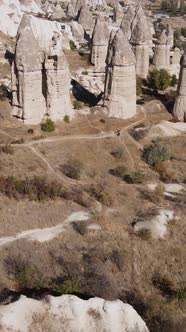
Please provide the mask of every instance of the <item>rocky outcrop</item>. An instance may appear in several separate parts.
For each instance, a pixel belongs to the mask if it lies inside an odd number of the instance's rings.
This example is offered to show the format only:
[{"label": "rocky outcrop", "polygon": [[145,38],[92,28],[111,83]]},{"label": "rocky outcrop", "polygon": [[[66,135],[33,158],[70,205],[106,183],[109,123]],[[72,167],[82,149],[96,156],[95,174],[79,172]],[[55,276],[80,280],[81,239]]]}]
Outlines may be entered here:
[{"label": "rocky outcrop", "polygon": [[28,13],[36,15],[40,15],[44,14],[44,13],[36,0],[2,0],[4,1],[0,1],[0,11],[1,15],[0,24],[0,31],[10,36],[15,37],[17,33],[17,30],[21,20],[23,13]]},{"label": "rocky outcrop", "polygon": [[153,63],[156,67],[158,70],[163,68],[169,70],[170,66],[170,50],[171,46],[169,37],[166,29],[164,29],[161,34],[159,38],[155,47],[155,50],[153,59]]},{"label": "rocky outcrop", "polygon": [[114,9],[114,14],[113,19],[116,24],[119,25],[121,24],[124,14],[122,6],[118,3],[116,7]]},{"label": "rocky outcrop", "polygon": [[[73,117],[73,113],[70,101],[70,80],[68,64],[62,49],[62,35],[59,31],[55,30],[55,26],[51,21],[48,27],[45,20],[35,18],[24,15],[21,22],[18,32],[16,47],[16,52],[15,61],[12,67],[12,80],[13,102],[13,115],[23,120],[25,123],[34,124],[40,123],[43,118],[47,115],[54,120],[60,120],[67,114]],[[43,37],[43,31],[47,32]]]},{"label": "rocky outcrop", "polygon": [[87,5],[83,5],[80,10],[80,12],[78,18],[78,23],[81,24],[86,33],[90,36],[92,35],[94,25],[94,21],[91,13],[88,6]]},{"label": "rocky outcrop", "polygon": [[58,21],[62,21],[62,18],[63,20],[66,16],[65,13],[63,9],[60,5],[61,4],[57,4],[54,10],[54,12],[50,18],[50,19]]},{"label": "rocky outcrop", "polygon": [[179,121],[186,122],[186,48],[184,54],[182,57],[181,61],[181,65],[179,79],[177,91],[177,95],[174,107],[173,112],[174,117]]},{"label": "rocky outcrop", "polygon": [[130,118],[136,114],[136,80],[135,61],[135,57],[126,36],[123,33],[121,28],[116,34],[110,42],[106,64],[106,75],[104,97],[104,104],[108,110],[108,115],[111,117],[126,118]]},{"label": "rocky outcrop", "polygon": [[104,19],[102,15],[99,15],[96,20],[95,27],[93,33],[92,41],[91,58],[91,63],[95,65],[96,68],[99,68],[105,70],[107,51],[108,47],[109,38],[110,34],[108,26]]},{"label": "rocky outcrop", "polygon": [[65,332],[69,331],[80,332],[93,332],[97,331],[102,332],[147,332],[149,331],[145,323],[130,304],[126,304],[119,300],[113,301],[106,301],[100,298],[92,298],[88,300],[84,300],[72,295],[64,295],[58,297],[48,296],[44,299],[39,301],[22,295],[18,301],[5,305],[0,305],[0,324],[3,332],[13,331],[11,332],[21,331],[19,332],[46,331]]},{"label": "rocky outcrop", "polygon": [[126,34],[136,57],[136,74],[142,78],[146,78],[148,74],[149,66],[149,61],[150,47],[152,43],[152,37],[150,28],[145,14],[141,5],[141,4],[134,6],[129,6],[124,16],[122,21],[121,26],[122,31]]}]

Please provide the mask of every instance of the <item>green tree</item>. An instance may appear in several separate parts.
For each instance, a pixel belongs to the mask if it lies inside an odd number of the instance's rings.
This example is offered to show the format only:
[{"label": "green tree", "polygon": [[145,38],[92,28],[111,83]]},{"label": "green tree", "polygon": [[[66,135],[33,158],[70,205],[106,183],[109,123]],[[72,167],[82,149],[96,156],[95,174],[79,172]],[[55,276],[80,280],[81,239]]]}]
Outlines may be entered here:
[{"label": "green tree", "polygon": [[168,72],[164,69],[159,69],[161,70],[154,69],[148,76],[147,80],[148,82],[149,87],[153,89],[154,90],[165,90],[169,85],[170,87],[171,77]]}]

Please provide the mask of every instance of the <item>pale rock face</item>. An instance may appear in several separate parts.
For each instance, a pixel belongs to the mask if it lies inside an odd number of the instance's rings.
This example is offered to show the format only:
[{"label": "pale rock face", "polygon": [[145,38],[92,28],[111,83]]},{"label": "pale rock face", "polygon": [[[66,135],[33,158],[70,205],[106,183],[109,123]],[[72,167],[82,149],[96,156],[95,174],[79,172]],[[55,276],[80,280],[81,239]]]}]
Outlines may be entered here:
[{"label": "pale rock face", "polygon": [[177,95],[174,107],[173,112],[174,117],[179,121],[186,122],[186,48],[184,54],[182,57],[181,61],[181,65],[179,79],[177,91]]},{"label": "pale rock face", "polygon": [[108,108],[109,116],[113,117],[124,118],[122,119],[133,117],[136,113],[136,80],[135,61],[135,57],[130,46],[126,37],[120,29],[116,34],[110,44],[108,52],[107,61],[105,86],[104,99],[104,105]]},{"label": "pale rock face", "polygon": [[32,13],[35,15],[43,14],[43,12],[39,6],[37,1],[35,0],[1,0],[0,3],[0,11],[1,15],[0,24],[0,31],[10,36],[15,37],[17,33],[17,30],[24,12],[28,13]]},{"label": "pale rock face", "polygon": [[153,216],[150,220],[141,221],[137,222],[134,226],[135,231],[138,232],[143,229],[148,230],[150,231],[153,239],[164,239],[167,233],[167,225],[169,221],[173,220],[174,216],[174,211],[166,209],[160,208],[161,209],[157,210],[157,215]]},{"label": "pale rock face", "polygon": [[71,2],[69,2],[67,6],[66,15],[71,18],[75,18],[76,14],[75,9]]},{"label": "pale rock face", "polygon": [[181,53],[179,48],[175,48],[172,54],[172,58],[171,60],[169,72],[172,75],[176,75],[177,79],[179,77],[180,67],[180,65]]},{"label": "pale rock face", "polygon": [[82,25],[87,34],[92,35],[94,25],[94,21],[91,13],[88,6],[87,5],[83,5],[80,10],[80,12],[78,18],[78,23]]},{"label": "pale rock face", "polygon": [[92,298],[86,301],[72,295],[64,295],[59,297],[55,297],[49,296],[45,299],[40,301],[23,296],[22,295],[18,301],[5,305],[0,305],[0,323],[4,332],[12,331],[13,332],[45,331],[46,325],[49,330],[57,332],[65,332],[69,331],[82,332],[82,331],[93,332],[97,331],[102,332],[132,332],[136,331],[141,332],[149,332],[149,331],[145,323],[133,308],[133,307],[118,300],[114,301],[106,301],[100,298]]},{"label": "pale rock face", "polygon": [[120,25],[122,21],[124,14],[122,6],[118,3],[116,7],[114,9],[114,15],[113,19],[114,17],[114,22],[116,22],[116,24]]},{"label": "pale rock face", "polygon": [[156,44],[153,60],[153,63],[156,67],[158,70],[163,68],[169,70],[170,68],[170,41],[166,29],[164,29],[161,34],[157,42],[157,46]]},{"label": "pale rock face", "polygon": [[141,5],[137,4],[136,6],[129,6],[128,9],[124,15],[121,25],[121,28],[127,36],[129,41],[132,46],[134,53],[136,57],[136,74],[142,78],[146,78],[148,74],[149,66],[149,61],[150,47],[152,44],[152,36],[146,16]]},{"label": "pale rock face", "polygon": [[72,21],[70,25],[71,25],[72,35],[74,38],[74,40],[81,44],[84,42],[85,42],[84,35],[84,30],[82,26],[76,21]]},{"label": "pale rock face", "polygon": [[107,51],[108,47],[109,38],[110,34],[108,26],[104,19],[101,15],[99,15],[96,20],[95,27],[93,33],[92,42],[91,59],[91,63],[95,65],[96,68],[99,68],[105,70]]},{"label": "pale rock face", "polygon": [[40,29],[43,21],[44,27],[43,32],[47,27],[45,21],[24,15],[19,28],[16,47],[16,58],[12,68],[13,111],[13,115],[18,117],[26,122],[24,123],[35,124],[40,123],[46,114],[53,120],[61,120],[67,114],[73,117],[73,113],[70,101],[70,80],[68,64],[62,49],[62,36],[59,31],[57,31],[48,29],[48,34],[43,38]]},{"label": "pale rock face", "polygon": [[51,17],[52,20],[56,20],[59,21],[66,17],[65,13],[61,6],[59,5],[61,4],[57,4],[55,8],[54,12]]}]

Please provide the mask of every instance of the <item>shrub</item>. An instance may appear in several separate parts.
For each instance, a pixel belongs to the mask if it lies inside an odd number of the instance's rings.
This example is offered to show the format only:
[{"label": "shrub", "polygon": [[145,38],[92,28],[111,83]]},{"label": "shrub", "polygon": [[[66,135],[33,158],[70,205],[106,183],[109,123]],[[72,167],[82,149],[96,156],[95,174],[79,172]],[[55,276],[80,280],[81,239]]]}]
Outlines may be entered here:
[{"label": "shrub", "polygon": [[1,84],[0,87],[0,100],[4,100],[9,97],[9,93],[8,89],[5,85]]},{"label": "shrub", "polygon": [[171,86],[175,86],[178,82],[176,75],[172,75],[171,78],[170,84]]},{"label": "shrub", "polygon": [[127,167],[121,166],[119,166],[114,169],[110,170],[110,173],[115,176],[120,178],[124,181],[130,184],[142,184],[144,181],[144,174],[138,171],[133,172],[129,172],[126,168]]},{"label": "shrub", "polygon": [[74,159],[69,159],[65,164],[61,166],[61,169],[64,174],[70,178],[78,180],[80,179],[81,172],[83,168],[83,164],[78,160]]},{"label": "shrub", "polygon": [[46,281],[43,276],[38,270],[36,267],[30,264],[25,260],[19,256],[7,256],[3,263],[6,270],[10,278],[15,280],[18,285],[18,287],[22,289],[25,288],[32,288],[37,289],[42,288],[46,285]]},{"label": "shrub", "polygon": [[72,227],[73,225],[73,229],[81,235],[85,235],[87,231],[87,223],[84,221],[80,221],[76,222],[73,222]]},{"label": "shrub", "polygon": [[169,86],[170,86],[171,81],[171,77],[168,72],[164,69],[159,69],[161,70],[154,69],[153,71],[149,73],[147,80],[148,82],[148,86],[154,90],[164,90]]},{"label": "shrub", "polygon": [[73,40],[70,40],[69,44],[70,42],[70,49],[73,51],[75,51],[77,48]]},{"label": "shrub", "polygon": [[47,119],[45,122],[41,123],[41,130],[45,132],[51,132],[55,130],[55,126],[54,122],[50,119]]},{"label": "shrub", "polygon": [[27,132],[29,134],[34,134],[34,129],[30,128],[29,128]]},{"label": "shrub", "polygon": [[54,289],[60,293],[63,294],[70,294],[77,293],[81,292],[81,289],[80,284],[78,280],[65,280],[62,284],[58,284],[54,285]]},{"label": "shrub", "polygon": [[156,204],[159,204],[163,198],[164,196],[164,189],[163,185],[159,184],[161,185],[158,185],[154,191],[149,190],[145,190],[141,191],[143,198],[152,202]]},{"label": "shrub", "polygon": [[125,153],[124,149],[121,147],[119,147],[117,148],[111,152],[111,155],[117,159],[122,159]]},{"label": "shrub", "polygon": [[75,110],[76,109],[79,110],[83,108],[84,104],[80,101],[76,100],[73,102],[73,106]]},{"label": "shrub", "polygon": [[148,229],[144,229],[146,228],[139,230],[137,233],[138,237],[139,237],[143,240],[148,241],[152,239],[152,234],[150,230]]},{"label": "shrub", "polygon": [[88,71],[82,71],[82,75],[88,75]]},{"label": "shrub", "polygon": [[23,144],[25,142],[24,138],[20,138],[20,139],[15,140],[10,143],[12,144]]},{"label": "shrub", "polygon": [[53,199],[57,197],[64,197],[65,192],[61,185],[54,181],[48,181],[43,177],[36,177],[29,179],[30,178],[20,179],[16,179],[16,178],[12,176],[10,177],[0,177],[0,192],[9,197],[14,197],[15,199],[24,198],[28,198],[32,200],[38,200],[40,201],[46,199]]},{"label": "shrub", "polygon": [[11,154],[11,156],[14,152],[13,148],[10,144],[6,144],[0,147],[0,152],[2,152],[7,154]]},{"label": "shrub", "polygon": [[158,274],[155,274],[153,277],[152,281],[154,286],[160,290],[162,294],[168,296],[172,296],[174,293],[175,284],[174,283],[172,280],[165,276],[162,276]]},{"label": "shrub", "polygon": [[160,177],[161,180],[164,181],[170,181],[174,179],[175,175],[175,171],[173,171],[171,164],[169,160],[165,160],[167,161],[160,161],[155,164],[154,169],[155,171],[159,173]]},{"label": "shrub", "polygon": [[110,205],[112,201],[111,197],[109,193],[105,187],[104,185],[100,184],[92,186],[91,190],[91,194],[96,198],[96,200],[105,205]]},{"label": "shrub", "polygon": [[64,120],[65,123],[70,123],[70,119],[69,115],[65,115],[63,120]]},{"label": "shrub", "polygon": [[157,142],[156,142],[149,145],[145,145],[144,147],[143,154],[143,160],[149,165],[153,167],[154,166],[159,162],[166,161],[164,160],[168,160],[172,157],[171,156],[170,148]]}]

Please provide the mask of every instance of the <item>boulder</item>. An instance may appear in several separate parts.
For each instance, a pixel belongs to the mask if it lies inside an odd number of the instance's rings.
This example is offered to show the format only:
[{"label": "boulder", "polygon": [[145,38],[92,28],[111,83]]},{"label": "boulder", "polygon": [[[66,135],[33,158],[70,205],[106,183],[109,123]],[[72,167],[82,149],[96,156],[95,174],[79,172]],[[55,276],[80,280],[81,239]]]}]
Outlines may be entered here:
[{"label": "boulder", "polygon": [[42,331],[48,330],[58,332],[66,331],[83,332],[81,331],[93,332],[97,331],[102,332],[131,332],[135,331],[142,332],[147,332],[149,331],[145,323],[131,305],[126,304],[119,300],[113,301],[109,301],[99,298],[92,298],[88,300],[84,300],[72,295],[64,295],[57,297],[49,296],[40,301],[22,296],[15,302],[5,305],[0,305],[0,324],[4,332],[9,331],[15,332]]}]

